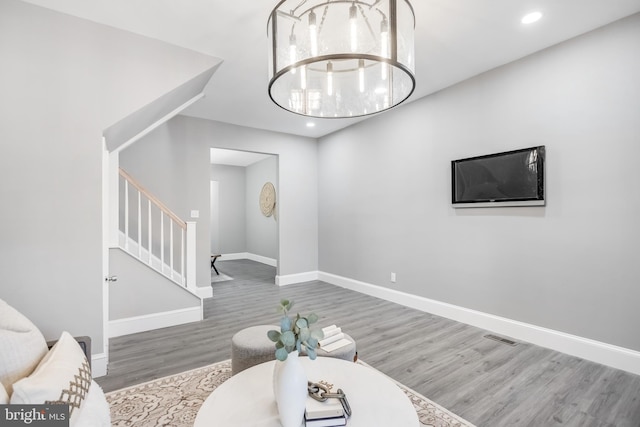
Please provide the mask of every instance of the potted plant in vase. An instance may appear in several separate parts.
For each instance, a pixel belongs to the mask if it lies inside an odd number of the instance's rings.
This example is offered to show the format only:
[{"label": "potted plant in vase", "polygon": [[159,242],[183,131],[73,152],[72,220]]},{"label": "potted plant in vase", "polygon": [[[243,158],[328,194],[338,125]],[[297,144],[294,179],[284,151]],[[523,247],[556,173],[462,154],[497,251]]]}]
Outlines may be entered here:
[{"label": "potted plant in vase", "polygon": [[274,393],[281,422],[284,427],[299,427],[302,421],[307,397],[307,378],[299,358],[299,353],[304,349],[311,360],[315,359],[317,354],[318,341],[324,337],[321,329],[312,329],[311,325],[317,322],[318,316],[312,313],[305,317],[301,316],[298,312],[295,316],[289,316],[289,312],[293,305],[293,301],[281,300],[278,310],[283,314],[280,323],[280,331],[270,330],[267,334],[270,340],[275,343],[275,355],[277,360],[274,369]]}]

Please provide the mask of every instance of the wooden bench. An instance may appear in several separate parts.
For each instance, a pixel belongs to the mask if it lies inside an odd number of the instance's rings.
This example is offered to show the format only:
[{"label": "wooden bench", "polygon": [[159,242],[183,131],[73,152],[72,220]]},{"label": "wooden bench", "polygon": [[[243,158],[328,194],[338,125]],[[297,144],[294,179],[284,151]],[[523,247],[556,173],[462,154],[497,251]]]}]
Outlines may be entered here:
[{"label": "wooden bench", "polygon": [[222,255],[218,254],[213,255],[212,253],[211,258],[211,268],[213,268],[218,276],[219,274],[219,273],[215,265],[215,264],[216,259]]}]

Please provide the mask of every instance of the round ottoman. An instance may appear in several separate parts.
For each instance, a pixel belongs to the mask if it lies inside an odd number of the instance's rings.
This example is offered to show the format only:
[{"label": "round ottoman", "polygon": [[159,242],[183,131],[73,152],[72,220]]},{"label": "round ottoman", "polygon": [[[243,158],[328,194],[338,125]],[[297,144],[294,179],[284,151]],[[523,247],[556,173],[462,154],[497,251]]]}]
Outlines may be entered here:
[{"label": "round ottoman", "polygon": [[232,376],[255,365],[269,361],[275,360],[275,343],[268,338],[267,333],[270,330],[280,330],[280,326],[270,325],[260,325],[246,328],[236,333],[232,338],[232,357]]}]

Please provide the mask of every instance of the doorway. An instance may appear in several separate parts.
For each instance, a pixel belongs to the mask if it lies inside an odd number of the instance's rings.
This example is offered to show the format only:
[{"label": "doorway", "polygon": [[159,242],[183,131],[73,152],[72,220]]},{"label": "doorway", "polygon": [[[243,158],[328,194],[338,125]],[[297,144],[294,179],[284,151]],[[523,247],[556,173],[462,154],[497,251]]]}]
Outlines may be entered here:
[{"label": "doorway", "polygon": [[[220,261],[246,259],[277,267],[278,263],[278,235],[279,227],[277,211],[278,179],[278,155],[226,149],[211,148],[210,200],[211,225],[210,242],[211,254],[221,254]],[[264,215],[260,205],[260,196],[264,186],[272,185],[275,190],[275,208],[269,216]],[[212,267],[212,282],[219,278]]]}]

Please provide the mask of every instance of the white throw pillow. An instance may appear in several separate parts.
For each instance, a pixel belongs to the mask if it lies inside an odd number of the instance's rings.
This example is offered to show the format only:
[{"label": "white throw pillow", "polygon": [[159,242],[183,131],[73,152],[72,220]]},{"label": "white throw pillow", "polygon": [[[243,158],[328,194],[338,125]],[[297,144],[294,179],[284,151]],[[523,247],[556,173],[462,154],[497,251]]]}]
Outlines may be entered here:
[{"label": "white throw pillow", "polygon": [[90,389],[76,423],[75,427],[111,427],[110,416],[110,408],[105,395],[101,387],[93,380]]},{"label": "white throw pillow", "polygon": [[14,308],[0,298],[0,380],[10,397],[12,393],[12,384],[32,373],[37,365],[48,350],[45,338],[33,323]]},{"label": "white throw pillow", "polygon": [[3,385],[0,382],[0,404],[8,404],[9,402],[9,397]]},{"label": "white throw pillow", "polygon": [[92,381],[89,365],[82,350],[74,338],[67,332],[63,332],[59,340],[41,361],[33,373],[29,376],[20,380],[14,384],[10,404],[31,404],[64,403],[69,404],[70,416],[70,425],[74,426],[79,416]]}]

